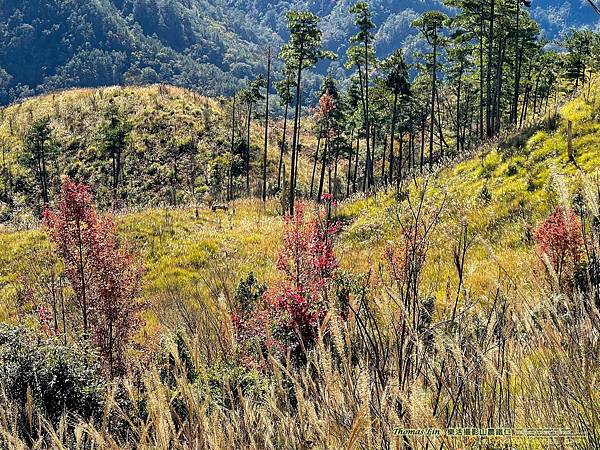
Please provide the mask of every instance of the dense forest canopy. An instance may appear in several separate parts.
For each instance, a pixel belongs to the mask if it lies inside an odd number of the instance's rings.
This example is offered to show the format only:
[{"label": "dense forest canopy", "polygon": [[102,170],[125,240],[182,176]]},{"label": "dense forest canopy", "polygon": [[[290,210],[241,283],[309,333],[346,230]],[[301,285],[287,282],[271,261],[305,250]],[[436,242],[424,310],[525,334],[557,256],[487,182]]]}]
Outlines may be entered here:
[{"label": "dense forest canopy", "polygon": [[[13,11],[3,31],[10,39],[1,62],[7,96],[29,95],[34,84],[42,90],[70,86],[156,83],[165,80],[177,85],[212,86],[213,92],[227,91],[231,95],[210,103],[189,92],[159,86],[147,90],[93,90],[18,103],[2,111],[0,130],[3,151],[0,191],[1,218],[16,221],[24,210],[38,214],[57,195],[64,174],[94,185],[100,205],[141,207],[163,204],[177,205],[232,200],[240,197],[279,196],[285,208],[294,208],[296,197],[320,200],[324,194],[340,199],[386,186],[400,187],[411,175],[465,157],[482,145],[544,118],[553,123],[561,102],[588,82],[598,67],[599,35],[588,29],[570,29],[549,44],[528,0],[448,0],[432,11],[400,10],[406,22],[401,28],[408,41],[390,30],[392,5],[380,2],[312,4],[324,17],[309,11],[286,11],[293,4],[273,4],[274,24],[259,20],[262,3],[238,5],[239,9],[193,2],[126,1],[120,2],[27,2]],[[240,26],[225,28],[216,21],[206,21],[212,14]],[[24,70],[24,82],[15,86],[9,72]],[[262,33],[271,26],[278,30],[277,34]],[[59,15],[65,20],[61,26],[54,23]],[[323,76],[314,75],[329,66]]]},{"label": "dense forest canopy", "polygon": [[[323,18],[325,48],[343,54],[353,30],[352,18],[347,14],[351,1],[306,1],[142,0],[19,0],[1,0],[0,5],[0,102],[4,104],[25,97],[66,87],[123,84],[140,84],[162,82],[195,89],[207,95],[230,95],[242,81],[265,71],[264,53],[265,45],[281,46],[287,37],[285,12],[296,9],[307,9]],[[441,8],[452,15],[452,7],[438,2],[375,0],[370,3],[377,28],[375,47],[380,58],[402,45],[409,55],[418,48],[421,41],[411,23],[426,9]],[[546,0],[533,3],[530,11],[540,23],[546,37],[552,39],[566,31],[566,20],[571,26],[595,23],[586,5]],[[333,62],[317,65],[317,72],[323,75],[331,63],[333,72],[342,73],[343,63]],[[307,82],[315,89],[319,82],[309,78]]]}]

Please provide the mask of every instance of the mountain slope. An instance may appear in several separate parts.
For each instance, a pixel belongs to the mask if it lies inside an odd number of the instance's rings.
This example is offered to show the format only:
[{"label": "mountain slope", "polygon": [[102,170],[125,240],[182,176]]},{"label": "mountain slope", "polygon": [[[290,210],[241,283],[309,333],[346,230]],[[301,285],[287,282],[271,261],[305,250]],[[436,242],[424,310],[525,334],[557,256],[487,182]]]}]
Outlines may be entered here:
[{"label": "mountain slope", "polygon": [[66,2],[61,0],[25,0],[17,6],[14,2],[3,0],[0,4],[0,39],[2,46],[0,53],[0,101],[5,102],[40,92],[75,86],[79,87],[121,84],[137,84],[152,83],[160,81],[190,87],[207,87],[222,92],[232,85],[233,79],[212,62],[221,58],[222,53],[207,59],[200,59],[171,48],[152,33],[146,34],[139,25],[126,16],[109,0],[74,0]]},{"label": "mountain slope", "polygon": [[[243,161],[247,146],[246,109],[236,108],[235,133],[232,156],[231,103],[225,99],[201,96],[188,89],[167,85],[141,86],[73,89],[35,97],[0,109],[0,223],[10,221],[23,224],[32,220],[42,207],[43,189],[36,160],[36,150],[26,146],[34,140],[31,133],[47,121],[48,134],[44,144],[49,199],[52,203],[64,175],[91,184],[97,202],[103,210],[116,202],[121,207],[143,208],[166,204],[175,206],[226,201],[229,170],[233,169],[232,186],[234,196],[246,195],[245,174]],[[260,197],[262,186],[262,157],[264,149],[263,105],[256,107],[250,129],[250,194]],[[275,195],[282,135],[282,124],[273,119],[270,124],[268,159],[267,163],[268,195]],[[312,151],[317,146],[308,121],[304,121],[301,138],[306,147],[299,160],[299,183],[305,191],[310,182],[312,166]],[[113,161],[118,161],[118,177],[116,190]],[[289,154],[283,162],[288,165]]]},{"label": "mountain slope", "polygon": [[[532,232],[557,205],[570,206],[583,202],[592,205],[597,202],[600,155],[597,151],[600,141],[600,79],[596,79],[590,95],[582,94],[560,108],[558,122],[549,128],[545,122],[515,135],[500,146],[486,147],[463,161],[440,170],[437,174],[405,183],[402,196],[382,190],[367,198],[357,197],[342,202],[334,212],[345,223],[337,244],[342,267],[357,271],[368,271],[372,260],[380,258],[388,244],[398,238],[398,219],[408,212],[407,194],[417,199],[417,194],[426,184],[425,197],[427,208],[432,209],[443,204],[439,221],[431,238],[430,254],[423,281],[442,307],[446,307],[446,280],[455,277],[452,254],[462,227],[467,224],[470,244],[465,284],[471,294],[485,296],[495,289],[496,283],[519,283],[519,289],[536,299],[543,292],[540,261],[533,248]],[[281,225],[277,200],[270,200],[265,207],[258,200],[242,200],[234,203],[228,213],[212,213],[204,208],[197,217],[194,209],[151,209],[119,216],[121,231],[139,245],[147,260],[149,293],[166,301],[169,289],[182,289],[186,283],[202,284],[209,280],[209,272],[222,264],[228,268],[227,279],[233,284],[251,270],[267,282],[272,277]],[[161,96],[158,87],[130,89],[109,89],[102,95],[126,106],[128,96],[137,98],[139,111],[131,116],[134,123],[143,124],[153,117],[158,128],[166,123],[156,117],[174,117],[178,123],[185,118],[184,111],[191,115],[202,114],[202,106],[208,104],[216,118],[222,114],[217,103],[175,88]],[[29,247],[41,245],[39,232],[8,232],[0,233],[0,247],[12,249],[0,259],[0,267],[5,267],[5,277],[16,270]],[[142,187],[131,187],[143,201],[169,199],[168,179],[147,175],[148,181]],[[89,105],[93,91],[71,91],[57,97],[61,108]],[[573,122],[573,143],[576,166],[567,157],[567,119]],[[152,171],[142,160],[128,164],[131,171]],[[10,107],[0,128],[0,136],[6,139]],[[101,201],[102,185],[97,179],[88,179]],[[52,105],[52,96],[37,99],[36,107]],[[136,140],[138,144],[155,145],[147,136]],[[146,115],[142,109],[156,103],[160,104]],[[487,270],[492,261],[501,271]],[[164,191],[156,187],[166,180]],[[92,159],[79,166],[91,166]],[[200,119],[195,128],[203,129]],[[9,295],[10,283],[3,294]],[[15,129],[23,125],[17,120]]]},{"label": "mountain slope", "polygon": [[[344,53],[349,39],[356,31],[348,10],[355,0],[328,1],[274,0],[68,0],[0,0],[0,105],[28,96],[69,87],[87,87],[120,84],[143,84],[161,82],[197,89],[211,95],[230,94],[244,79],[264,72],[266,47],[270,44],[277,48],[287,39],[286,12],[292,9],[308,9],[322,17],[325,45],[340,54],[341,60],[331,63],[333,72],[342,70]],[[419,45],[411,24],[418,14],[429,9],[446,9],[439,0],[434,2],[381,0],[372,0],[371,6],[378,29],[376,46],[379,56],[384,56],[401,46],[409,53]],[[551,37],[565,30],[564,22],[574,26],[594,24],[596,20],[589,6],[555,0],[533,1],[532,12],[546,30],[546,36]],[[329,64],[322,64],[317,69],[324,74]]]},{"label": "mountain slope", "polygon": [[217,158],[230,149],[229,134],[224,127],[230,123],[223,107],[218,101],[198,96],[190,91],[170,86],[153,86],[136,88],[110,88],[67,91],[37,98],[1,110],[0,132],[3,154],[0,194],[0,203],[13,212],[37,205],[40,191],[39,175],[28,159],[30,154],[25,151],[27,135],[34,125],[48,117],[49,135],[45,145],[48,183],[51,196],[58,188],[61,177],[65,175],[88,182],[93,186],[99,203],[105,206],[111,202],[111,145],[121,151],[119,183],[116,195],[124,204],[133,206],[183,202],[190,203],[206,189],[205,181],[215,167],[225,164],[225,160]]},{"label": "mountain slope", "polygon": [[[330,241],[340,267],[327,290],[331,309],[318,324],[328,337],[306,351],[308,365],[286,366],[269,353],[274,365],[254,365],[242,346],[256,337],[236,332],[237,312],[259,300],[263,289],[249,280],[267,283],[270,293],[288,290],[285,277],[296,276],[286,263],[289,254],[321,261],[306,240],[294,223],[280,217],[276,201],[243,200],[233,203],[227,212],[185,208],[155,208],[116,215],[120,236],[130,242],[145,263],[142,298],[150,304],[132,360],[144,370],[134,371],[124,382],[124,408],[111,390],[102,412],[114,410],[130,424],[125,430],[108,419],[100,430],[95,420],[80,425],[99,446],[114,440],[120,448],[153,447],[160,438],[168,448],[187,448],[188,441],[206,442],[206,448],[230,448],[242,441],[242,448],[348,447],[358,439],[364,448],[377,448],[384,439],[399,439],[394,430],[503,423],[504,414],[477,407],[496,403],[500,385],[510,400],[506,415],[514,428],[560,428],[577,431],[599,429],[598,349],[597,272],[599,205],[600,82],[560,109],[560,118],[522,130],[500,145],[490,145],[434,174],[407,181],[399,194],[382,190],[369,197],[348,199],[333,211],[343,226]],[[45,340],[39,305],[51,305],[62,266],[43,228],[0,232],[0,320],[40,328],[35,341]],[[587,255],[570,268],[576,294],[561,290],[548,261],[532,237],[556,206],[572,207],[584,224]],[[429,369],[402,390],[396,384],[407,353],[392,350],[410,348],[406,343],[418,343],[413,351]],[[170,93],[153,112],[170,116],[197,106],[191,94]],[[134,93],[146,108],[156,101],[157,88]],[[567,158],[567,121],[572,121],[574,158]],[[76,310],[73,292],[59,281],[59,290]],[[377,349],[387,369],[380,373],[369,348]],[[418,285],[413,298],[404,295],[408,276]],[[587,449],[599,437],[590,433],[577,438]],[[80,328],[77,319],[67,322],[63,313],[62,325],[74,333]],[[425,448],[424,437],[410,436],[412,448]],[[0,420],[4,434],[18,434],[17,427]],[[393,405],[401,402],[412,414],[401,418]],[[66,446],[70,435],[52,432],[53,443],[63,438]],[[173,359],[162,357],[162,345],[171,347]],[[573,241],[568,248],[584,253],[583,244]],[[405,338],[416,312],[418,327]],[[52,96],[37,99],[37,105],[52,104]],[[162,376],[165,366],[173,371],[184,375]],[[156,431],[155,423],[174,423],[163,430]],[[190,338],[169,341],[170,332]],[[282,366],[293,387],[281,381]],[[9,377],[20,373],[7,363]],[[75,91],[85,103],[94,98]],[[131,389],[142,378],[144,389]],[[555,229],[558,246],[564,233]],[[253,419],[253,427],[246,426],[243,417]],[[346,320],[343,313],[346,304],[351,310]],[[131,91],[114,89],[123,97]],[[513,443],[525,436],[509,436]]]}]

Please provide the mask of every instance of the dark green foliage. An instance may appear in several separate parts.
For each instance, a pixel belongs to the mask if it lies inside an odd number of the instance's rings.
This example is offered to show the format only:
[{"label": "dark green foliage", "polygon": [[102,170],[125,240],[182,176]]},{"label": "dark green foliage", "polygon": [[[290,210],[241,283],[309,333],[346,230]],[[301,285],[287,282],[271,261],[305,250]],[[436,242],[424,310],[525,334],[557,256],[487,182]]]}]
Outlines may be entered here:
[{"label": "dark green foliage", "polygon": [[98,355],[85,343],[74,343],[66,345],[57,338],[48,338],[22,328],[16,328],[1,324],[0,329],[0,392],[3,404],[14,407],[21,418],[19,422],[24,428],[28,422],[26,409],[27,399],[30,396],[37,411],[43,411],[47,419],[56,424],[63,413],[68,412],[88,419],[96,417],[102,413],[106,384],[102,377]]},{"label": "dark green foliage", "polygon": [[592,48],[595,42],[598,38],[594,33],[589,30],[574,30],[565,40],[565,46],[568,52],[564,61],[564,68],[565,76],[573,81],[576,89],[585,82],[586,76],[586,71],[590,66],[597,65],[597,61],[590,60],[592,55]]},{"label": "dark green foliage", "polygon": [[506,175],[509,176],[513,176],[517,174],[518,172],[518,167],[515,163],[511,162],[508,166],[506,171]]},{"label": "dark green foliage", "polygon": [[[214,0],[96,0],[3,0],[0,4],[0,104],[42,92],[74,86],[98,86],[128,83],[140,84],[162,82],[200,89],[206,94],[230,94],[243,80],[264,72],[264,58],[258,57],[269,44],[279,46],[289,37],[285,28],[285,13],[294,10],[307,10],[323,18],[328,25],[326,48],[342,52],[349,38],[355,31],[347,16],[349,2],[308,2],[297,0],[218,1]],[[375,47],[380,57],[412,41],[415,30],[408,26],[418,13],[432,4],[415,0],[404,1],[370,0],[371,19],[379,28]],[[576,21],[592,24],[593,14],[580,14]],[[537,7],[543,9],[545,3],[560,7],[559,1],[547,0]],[[587,11],[585,7],[572,8],[572,15]],[[325,74],[328,65],[322,65],[318,70]],[[312,79],[311,84],[315,87],[319,81]],[[557,30],[551,29],[549,35]]]},{"label": "dark green foliage", "polygon": [[157,357],[161,380],[173,388],[176,386],[176,380],[179,375],[190,382],[194,382],[198,376],[197,369],[183,334],[180,330],[175,330],[171,335],[163,337],[161,341],[161,351]]},{"label": "dark green foliage", "polygon": [[250,312],[254,307],[266,291],[267,287],[265,284],[259,283],[252,272],[250,272],[245,279],[241,280],[235,289],[234,298],[241,313],[246,314]]},{"label": "dark green foliage", "polygon": [[[238,396],[258,398],[265,393],[266,379],[253,370],[248,369],[236,363],[237,358],[232,355],[225,361],[220,360],[210,364],[198,364],[194,361],[189,343],[179,329],[162,338],[161,350],[157,358],[161,380],[173,390],[173,407],[176,412],[175,422],[183,422],[189,415],[186,403],[177,389],[180,382],[193,384],[198,396],[203,400],[210,400],[221,406],[232,408],[241,397]],[[254,285],[249,290],[256,288],[254,280],[249,273],[248,281]]]},{"label": "dark green foliage", "polygon": [[[257,65],[250,57],[254,45],[232,33],[219,33],[215,26],[219,10],[208,2],[199,2],[195,5],[180,1],[162,2],[155,0],[128,0],[124,2],[76,0],[66,2],[62,0],[23,0],[18,2],[0,2],[0,102],[4,103],[40,92],[74,86],[98,86],[129,83],[140,84],[161,82],[206,89],[213,93],[231,92],[236,84],[235,78],[242,78],[257,70]],[[262,36],[268,36],[263,27],[255,25],[256,32],[249,38],[250,42],[261,44],[268,41]],[[247,21],[238,17],[236,23]],[[243,66],[236,60],[246,60]]]},{"label": "dark green foliage", "polygon": [[56,150],[51,138],[52,134],[52,130],[49,117],[44,117],[33,122],[25,135],[23,144],[24,150],[21,156],[21,162],[33,172],[37,181],[37,191],[41,197],[42,203],[47,204],[49,200],[49,177],[48,168],[51,157]]},{"label": "dark green foliage", "polygon": [[487,184],[484,184],[479,194],[479,198],[482,202],[487,203],[491,201],[492,197],[492,196]]},{"label": "dark green foliage", "polygon": [[113,196],[116,198],[118,194],[119,182],[122,176],[122,170],[123,154],[125,151],[128,136],[132,127],[122,115],[114,103],[110,102],[106,113],[107,121],[100,130],[101,134],[101,143],[100,147],[103,154],[102,156],[105,160],[109,160],[111,165],[109,175],[111,181],[107,184],[112,186]]}]

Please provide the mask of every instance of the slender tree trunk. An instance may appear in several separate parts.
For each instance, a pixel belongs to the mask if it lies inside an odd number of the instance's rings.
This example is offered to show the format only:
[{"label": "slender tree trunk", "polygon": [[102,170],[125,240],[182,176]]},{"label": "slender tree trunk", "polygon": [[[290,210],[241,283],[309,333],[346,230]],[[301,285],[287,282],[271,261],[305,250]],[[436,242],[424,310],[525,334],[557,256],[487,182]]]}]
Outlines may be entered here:
[{"label": "slender tree trunk", "polygon": [[506,59],[506,54],[508,35],[501,41],[502,52],[501,52],[499,68],[498,85],[496,101],[497,103],[496,110],[497,114],[496,123],[496,135],[499,135],[502,124],[501,118],[502,116],[502,102],[501,102],[504,84],[504,63]]},{"label": "slender tree trunk", "polygon": [[481,1],[480,19],[479,28],[479,99],[479,141],[482,142],[484,138],[484,80],[483,76],[484,71],[483,62],[483,53],[484,51],[483,46],[484,24],[484,8],[485,2]]},{"label": "slender tree trunk", "polygon": [[474,117],[473,109],[471,106],[471,102],[472,92],[467,84],[467,86],[465,94],[466,98],[466,103],[463,109],[463,116],[466,116],[459,126],[460,132],[461,148],[463,153],[465,151],[466,143],[467,127],[468,125],[469,131],[468,135],[471,136],[472,125]]},{"label": "slender tree trunk", "polygon": [[399,93],[396,89],[394,92],[394,99],[392,107],[392,114],[390,130],[390,145],[389,178],[389,182],[392,183],[394,172],[394,162],[395,156],[394,152],[395,142],[396,127],[397,115],[397,106]]},{"label": "slender tree trunk", "polygon": [[429,167],[432,168],[433,164],[433,155],[434,135],[435,113],[436,86],[437,76],[437,69],[436,65],[437,61],[437,35],[434,30],[433,53],[432,76],[431,103],[430,114],[429,144]]},{"label": "slender tree trunk", "polygon": [[44,205],[47,205],[49,202],[49,198],[47,176],[46,160],[45,149],[45,143],[43,139],[40,144],[41,162],[41,168],[43,197]]},{"label": "slender tree trunk", "polygon": [[339,144],[336,144],[335,160],[334,165],[333,187],[333,189],[331,192],[334,198],[337,199],[338,197],[337,189],[338,185],[338,174],[339,152]]},{"label": "slender tree trunk", "polygon": [[529,104],[531,89],[531,75],[533,63],[530,60],[527,73],[527,80],[522,108],[521,109],[521,115],[519,121],[519,127],[522,127],[526,116],[526,112]]},{"label": "slender tree trunk", "polygon": [[516,53],[515,58],[515,76],[514,74],[515,81],[512,112],[512,122],[515,127],[517,125],[518,113],[518,108],[520,93],[520,81],[521,73],[522,55],[523,49],[520,40],[520,10],[521,0],[516,0],[516,26],[515,49]]},{"label": "slender tree trunk", "polygon": [[388,183],[386,171],[386,162],[387,154],[388,140],[384,133],[384,145],[382,159],[381,181],[382,184],[387,186]]},{"label": "slender tree trunk", "polygon": [[492,137],[492,70],[493,54],[494,32],[494,28],[495,0],[491,0],[490,7],[490,22],[488,38],[488,50],[487,71],[486,104],[486,133],[488,139]]},{"label": "slender tree trunk", "polygon": [[322,138],[319,132],[317,143],[316,153],[315,151],[312,172],[311,181],[310,194],[310,198],[313,199],[314,185],[316,170],[318,159],[319,152]]},{"label": "slender tree trunk", "polygon": [[280,150],[280,155],[278,167],[278,178],[277,191],[281,190],[281,177],[282,173],[283,157],[286,145],[287,124],[288,120],[288,114],[289,104],[286,103],[285,107],[283,131],[282,142]]},{"label": "slender tree trunk", "polygon": [[422,113],[421,134],[421,139],[420,160],[420,169],[421,173],[423,171],[424,161],[425,135],[426,115]]},{"label": "slender tree trunk", "polygon": [[372,154],[369,147],[370,133],[369,100],[369,51],[368,38],[365,38],[364,45],[365,69],[365,125],[366,135],[367,155],[369,155],[368,162],[368,189],[372,188],[373,178],[373,161],[371,156]]},{"label": "slender tree trunk", "polygon": [[299,165],[299,157],[301,146],[300,140],[301,132],[301,109],[298,121],[297,137],[297,148],[295,164],[294,184],[296,187],[298,183]]},{"label": "slender tree trunk", "polygon": [[370,178],[369,183],[372,188],[375,184],[374,174],[375,156],[376,143],[377,131],[374,125],[372,125],[371,130],[371,144],[370,171]]},{"label": "slender tree trunk", "polygon": [[403,157],[404,159],[403,151],[403,147],[404,143],[403,134],[404,133],[400,132],[399,137],[399,145],[398,164],[398,168],[396,176],[397,180],[397,183],[399,183],[402,177],[403,173]]},{"label": "slender tree trunk", "polygon": [[534,117],[537,113],[538,97],[538,91],[539,85],[540,75],[539,72],[536,78],[535,86],[533,94],[533,113]]},{"label": "slender tree trunk", "polygon": [[244,168],[246,180],[246,196],[250,197],[250,153],[250,142],[251,120],[252,111],[253,105],[251,101],[248,106],[247,121],[247,136],[246,149],[244,161]]},{"label": "slender tree trunk", "polygon": [[367,191],[369,174],[370,160],[370,145],[369,138],[367,138],[366,141],[366,145],[365,166],[363,176],[363,185],[362,189],[365,194]]},{"label": "slender tree trunk", "polygon": [[464,68],[464,62],[465,61],[461,60],[458,79],[457,93],[456,104],[456,151],[458,156],[460,154],[461,146],[460,134],[461,132],[461,98],[462,80],[462,76]]},{"label": "slender tree trunk", "polygon": [[227,200],[230,201],[233,199],[233,173],[234,169],[235,149],[235,126],[236,104],[236,94],[234,94],[233,99],[232,111],[231,122],[231,149],[230,147],[231,158],[229,170],[229,180],[228,185]]},{"label": "slender tree trunk", "polygon": [[264,203],[266,201],[267,191],[267,171],[268,149],[268,135],[269,113],[269,100],[271,77],[271,49],[269,46],[268,53],[267,80],[266,91],[265,123],[264,145],[263,160],[263,176],[262,195],[262,199]]},{"label": "slender tree trunk", "polygon": [[[415,147],[414,140],[416,136],[415,131],[413,128],[414,123],[410,125],[409,134],[409,141],[410,143],[412,138],[412,148],[409,144],[409,148],[407,149],[406,160],[407,172],[410,173],[412,169],[414,171],[417,163],[418,157],[415,153]],[[399,167],[398,172],[400,176],[404,176],[405,171],[403,170],[405,163],[402,159],[399,162]]]},{"label": "slender tree trunk", "polygon": [[317,201],[320,202],[322,198],[324,185],[326,162],[328,155],[329,147],[330,143],[329,141],[329,137],[326,137],[325,143],[322,155],[322,160],[320,176],[319,187]]},{"label": "slender tree trunk", "polygon": [[303,59],[302,57],[303,53],[303,46],[301,43],[299,63],[297,71],[296,94],[296,98],[293,139],[291,163],[289,202],[290,213],[292,216],[294,212],[295,194],[295,184],[296,176],[295,171],[297,154],[298,135],[300,108],[301,79]]},{"label": "slender tree trunk", "polygon": [[357,136],[357,141],[355,159],[355,163],[353,177],[353,193],[356,193],[357,191],[356,185],[357,181],[358,170],[360,150],[360,134],[358,131]]},{"label": "slender tree trunk", "polygon": [[81,289],[81,296],[80,300],[82,311],[83,326],[85,335],[88,335],[89,328],[88,327],[88,319],[87,296],[86,288],[85,269],[84,267],[85,265],[83,257],[83,242],[81,224],[79,220],[77,222],[77,238],[78,250],[79,254],[78,265],[78,270],[80,279]]},{"label": "slender tree trunk", "polygon": [[501,36],[499,41],[494,88],[492,112],[492,135],[496,136],[500,129],[500,104],[502,85],[502,73],[505,51],[506,36]]},{"label": "slender tree trunk", "polygon": [[567,126],[567,143],[568,155],[569,161],[575,164],[576,162],[574,154],[573,145],[572,125],[572,121],[568,119]]},{"label": "slender tree trunk", "polygon": [[353,140],[354,130],[352,129],[350,137],[350,150],[348,154],[348,165],[347,176],[346,185],[347,183],[346,190],[346,197],[349,197],[350,193],[351,174],[352,168],[353,144]]}]

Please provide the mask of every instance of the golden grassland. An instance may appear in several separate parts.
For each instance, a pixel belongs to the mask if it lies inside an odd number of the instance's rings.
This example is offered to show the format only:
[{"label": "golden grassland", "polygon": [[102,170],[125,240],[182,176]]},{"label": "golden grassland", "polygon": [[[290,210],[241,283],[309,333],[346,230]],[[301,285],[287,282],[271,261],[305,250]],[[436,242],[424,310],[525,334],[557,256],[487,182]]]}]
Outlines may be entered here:
[{"label": "golden grassland", "polygon": [[[443,205],[440,224],[436,227],[425,277],[427,290],[443,304],[454,277],[451,254],[463,225],[467,224],[471,245],[465,284],[475,297],[486,296],[499,283],[515,284],[532,295],[539,290],[539,260],[532,247],[532,230],[556,205],[569,202],[576,191],[595,183],[600,165],[600,126],[596,121],[600,108],[599,101],[595,95],[577,97],[560,109],[562,119],[554,132],[537,131],[520,147],[489,146],[473,157],[428,177],[416,179],[419,186],[427,183],[427,203]],[[209,283],[206,273],[221,264],[226,270],[227,282],[234,283],[250,271],[266,282],[273,280],[281,227],[281,207],[277,199],[271,199],[265,204],[258,200],[237,200],[228,212],[213,212],[201,207],[197,217],[195,208],[156,209],[120,214],[117,218],[122,235],[132,241],[146,260],[145,293],[150,296],[173,289],[198,289],[207,297]],[[380,259],[387,242],[396,238],[399,231],[396,217],[406,213],[404,203],[397,203],[393,191],[381,190],[369,197],[360,196],[343,202],[336,208],[336,214],[346,223],[338,242],[338,256],[343,267],[357,271],[368,271],[373,262]],[[28,260],[22,256],[37,246],[45,245],[43,232],[36,230],[13,232],[7,230],[0,232],[0,282],[13,281]],[[160,98],[162,86],[145,88],[107,88],[102,95],[108,97],[116,90],[120,97],[135,96],[139,114],[143,114],[144,107]],[[208,102],[216,108],[215,100],[202,99],[183,89],[167,87],[174,111],[194,105],[194,101]],[[61,105],[77,105],[72,96],[84,103],[90,103],[90,96],[98,96],[98,89],[68,91],[56,97]],[[566,146],[566,125],[564,116],[573,120],[574,145],[577,167],[568,161]],[[0,135],[7,130],[7,120],[21,104],[5,109]],[[56,104],[51,95],[36,99],[35,109]],[[9,283],[0,291],[5,305],[14,291]],[[404,189],[415,191],[414,181],[406,180]],[[8,319],[6,310],[3,319]]]},{"label": "golden grassland", "polygon": [[[401,225],[423,194],[426,214],[440,216],[430,238],[429,251],[421,286],[422,296],[434,298],[436,326],[432,346],[444,362],[425,369],[429,377],[420,378],[407,390],[393,381],[379,385],[349,337],[358,324],[340,325],[333,316],[328,316],[336,359],[321,337],[305,366],[296,373],[274,359],[269,362],[273,377],[253,381],[256,391],[244,392],[236,408],[218,407],[180,374],[173,390],[160,380],[156,371],[148,371],[141,380],[147,393],[145,419],[120,409],[116,402],[108,402],[106,417],[115,412],[131,424],[127,444],[107,432],[104,425],[74,421],[77,436],[87,435],[99,448],[401,448],[407,442],[393,435],[393,427],[444,427],[453,408],[466,427],[486,417],[509,421],[516,426],[599,426],[598,364],[589,352],[596,344],[597,328],[591,314],[574,323],[546,319],[543,313],[555,314],[561,301],[549,288],[544,266],[534,248],[533,231],[557,205],[571,205],[577,197],[598,217],[598,169],[600,162],[600,104],[595,87],[561,107],[559,125],[552,131],[524,131],[505,143],[489,145],[470,158],[429,175],[405,181],[402,195],[383,189],[368,197],[359,196],[340,203],[334,212],[344,225],[336,243],[336,253],[343,269],[368,276],[378,320],[390,334],[397,315],[381,264],[386,246],[400,238]],[[213,332],[208,322],[226,311],[227,296],[238,281],[250,271],[267,284],[277,277],[275,265],[282,232],[281,208],[276,198],[264,204],[256,199],[233,202],[226,213],[194,208],[153,209],[116,216],[122,236],[132,241],[145,262],[144,294],[151,306],[146,330],[151,334],[178,326],[207,332],[188,336],[196,366],[203,367],[219,341],[212,333],[220,332],[233,341],[226,327]],[[29,268],[35,250],[48,245],[42,230],[0,231],[0,320],[13,320],[18,274]],[[468,247],[463,283],[459,286],[453,256],[466,226]],[[498,339],[487,327],[476,346],[466,337],[487,318],[489,329],[502,330],[503,323],[511,323],[510,334]],[[47,425],[42,425],[53,446],[66,448],[63,430]],[[566,120],[572,120],[576,165],[569,161],[567,153]],[[455,299],[459,299],[460,324],[455,334],[447,322]],[[217,400],[220,406],[243,388],[227,383]],[[125,382],[127,397],[135,404],[143,395],[131,380]],[[512,444],[527,449],[546,448],[542,439]],[[443,382],[440,410],[434,410],[437,375]],[[446,449],[468,448],[467,440],[446,440]],[[175,401],[190,414],[175,423]],[[497,403],[508,390],[511,403],[508,408]],[[0,414],[0,429],[9,430],[11,421]],[[181,317],[200,317],[200,323],[181,324]],[[499,372],[500,355],[509,355],[506,368]],[[412,448],[425,448],[425,441],[415,437]],[[398,402],[406,405],[408,416],[398,414]],[[583,448],[587,446],[562,442],[563,448]],[[13,448],[25,448],[15,436]],[[482,403],[487,410],[468,410]],[[226,370],[216,375],[229,381]],[[464,342],[474,346],[472,355]]]}]

